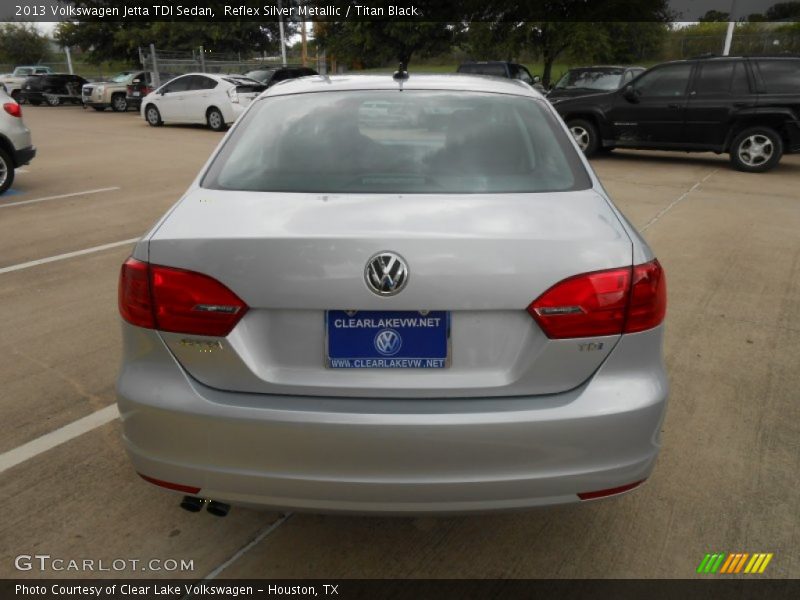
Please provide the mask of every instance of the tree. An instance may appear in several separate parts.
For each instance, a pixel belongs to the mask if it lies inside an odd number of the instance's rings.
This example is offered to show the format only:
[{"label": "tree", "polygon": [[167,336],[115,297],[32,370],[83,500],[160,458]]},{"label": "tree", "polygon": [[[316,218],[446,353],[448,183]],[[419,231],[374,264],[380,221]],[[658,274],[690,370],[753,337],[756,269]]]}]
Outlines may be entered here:
[{"label": "tree", "polygon": [[429,56],[448,51],[456,41],[459,29],[457,25],[440,22],[382,21],[342,21],[344,22],[317,23],[317,39],[327,51],[333,54],[340,60],[351,63],[358,63],[365,67],[381,65],[390,60],[409,65],[413,56]]},{"label": "tree", "polygon": [[[498,28],[505,28],[507,24],[513,24],[511,41],[517,45],[517,50],[528,47],[543,63],[542,81],[547,85],[551,82],[553,63],[562,56],[568,55],[587,62],[607,59],[625,61],[638,59],[643,51],[651,51],[661,44],[666,34],[666,23],[672,19],[668,0],[628,0],[624,2],[588,2],[584,0],[543,0],[534,6],[524,0],[486,0],[483,11],[475,17],[490,21]],[[543,17],[547,20],[530,22],[526,20],[532,15]]]},{"label": "tree", "polygon": [[[89,20],[60,23],[56,29],[56,38],[62,45],[77,46],[84,50],[89,62],[100,62],[115,59],[138,60],[138,47],[155,43],[159,48],[172,51],[190,51],[201,45],[211,52],[220,53],[240,53],[245,54],[275,51],[279,49],[279,26],[277,22],[259,21],[243,18],[236,21],[183,20],[173,21],[130,20],[126,22],[100,21]],[[75,5],[94,7],[107,5],[107,0],[72,0]],[[204,5],[215,9],[215,14],[222,14],[223,1],[213,1]],[[287,38],[297,29],[295,23],[287,22],[285,26]]]},{"label": "tree", "polygon": [[699,19],[700,22],[725,22],[730,21],[730,13],[716,10],[709,10],[701,17]]},{"label": "tree", "polygon": [[0,62],[4,63],[21,64],[35,64],[47,60],[50,56],[50,41],[31,24],[11,23],[0,24]]}]

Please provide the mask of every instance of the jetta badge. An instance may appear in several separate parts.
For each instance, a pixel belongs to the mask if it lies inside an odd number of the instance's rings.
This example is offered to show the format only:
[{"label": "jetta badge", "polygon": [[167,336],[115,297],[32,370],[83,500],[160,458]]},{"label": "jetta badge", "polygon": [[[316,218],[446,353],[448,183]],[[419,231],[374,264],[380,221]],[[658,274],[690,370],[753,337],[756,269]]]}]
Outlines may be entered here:
[{"label": "jetta badge", "polygon": [[365,280],[370,290],[381,296],[390,296],[398,293],[404,288],[408,281],[409,274],[407,265],[403,258],[396,253],[385,251],[375,255],[368,260],[365,270]]}]

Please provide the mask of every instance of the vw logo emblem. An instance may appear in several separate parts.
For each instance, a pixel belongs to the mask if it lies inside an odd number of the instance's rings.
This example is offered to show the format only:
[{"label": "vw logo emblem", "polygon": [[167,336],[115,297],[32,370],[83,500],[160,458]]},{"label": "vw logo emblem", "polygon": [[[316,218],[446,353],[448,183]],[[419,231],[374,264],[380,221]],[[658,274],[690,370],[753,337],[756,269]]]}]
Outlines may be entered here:
[{"label": "vw logo emblem", "polygon": [[386,251],[378,253],[369,259],[365,271],[365,279],[370,290],[381,296],[390,296],[398,293],[404,288],[408,280],[408,268],[404,259],[395,253]]},{"label": "vw logo emblem", "polygon": [[392,356],[398,353],[402,345],[402,339],[399,333],[392,329],[383,329],[376,334],[374,341],[374,345],[377,352],[384,356]]}]

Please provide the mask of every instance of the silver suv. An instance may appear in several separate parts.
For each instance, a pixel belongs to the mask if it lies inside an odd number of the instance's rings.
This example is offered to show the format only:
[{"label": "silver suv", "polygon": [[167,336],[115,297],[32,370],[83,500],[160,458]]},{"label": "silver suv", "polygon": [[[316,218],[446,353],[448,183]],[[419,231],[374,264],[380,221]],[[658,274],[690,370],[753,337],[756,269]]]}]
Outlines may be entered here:
[{"label": "silver suv", "polygon": [[25,125],[22,116],[22,111],[20,105],[3,91],[0,89],[0,104],[2,108],[0,112],[0,194],[2,194],[12,185],[16,168],[29,163],[34,157],[37,149],[32,145],[30,131]]}]

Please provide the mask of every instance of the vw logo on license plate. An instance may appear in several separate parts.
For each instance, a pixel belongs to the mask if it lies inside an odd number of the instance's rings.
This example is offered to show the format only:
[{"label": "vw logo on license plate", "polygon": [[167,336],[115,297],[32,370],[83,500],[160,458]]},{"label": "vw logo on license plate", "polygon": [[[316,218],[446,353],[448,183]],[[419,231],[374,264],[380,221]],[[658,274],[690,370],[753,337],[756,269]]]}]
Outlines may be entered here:
[{"label": "vw logo on license plate", "polygon": [[392,356],[398,353],[402,346],[402,339],[400,335],[396,330],[390,329],[384,329],[378,332],[374,340],[374,345],[377,352],[384,356]]}]

